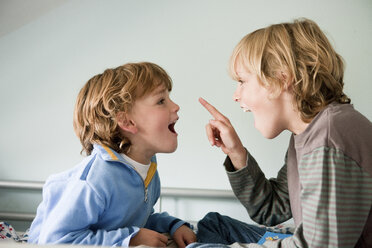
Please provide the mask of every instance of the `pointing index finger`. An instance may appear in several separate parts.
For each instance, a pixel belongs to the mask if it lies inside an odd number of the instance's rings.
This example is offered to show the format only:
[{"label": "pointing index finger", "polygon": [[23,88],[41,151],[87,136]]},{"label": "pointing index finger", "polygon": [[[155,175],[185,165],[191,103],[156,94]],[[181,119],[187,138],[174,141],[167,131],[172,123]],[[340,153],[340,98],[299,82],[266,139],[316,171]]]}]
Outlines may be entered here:
[{"label": "pointing index finger", "polygon": [[206,100],[201,97],[200,96],[199,101],[203,106],[215,119],[220,120],[224,120],[226,117],[222,114],[212,105],[206,101]]}]

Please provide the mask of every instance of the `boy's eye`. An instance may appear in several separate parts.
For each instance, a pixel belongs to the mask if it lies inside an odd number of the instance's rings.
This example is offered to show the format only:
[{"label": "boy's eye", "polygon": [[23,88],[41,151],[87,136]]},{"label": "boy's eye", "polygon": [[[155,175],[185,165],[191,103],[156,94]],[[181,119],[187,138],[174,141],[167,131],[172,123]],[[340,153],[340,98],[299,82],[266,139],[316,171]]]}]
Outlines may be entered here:
[{"label": "boy's eye", "polygon": [[162,105],[160,104],[164,104],[165,100],[164,98],[163,98],[159,100],[157,104]]}]

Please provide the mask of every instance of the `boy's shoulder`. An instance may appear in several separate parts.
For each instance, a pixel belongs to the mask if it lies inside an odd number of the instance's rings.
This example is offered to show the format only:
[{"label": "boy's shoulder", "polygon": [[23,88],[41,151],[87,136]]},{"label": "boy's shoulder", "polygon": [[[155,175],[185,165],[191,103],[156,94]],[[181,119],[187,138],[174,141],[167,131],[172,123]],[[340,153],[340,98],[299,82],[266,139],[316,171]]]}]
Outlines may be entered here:
[{"label": "boy's shoulder", "polygon": [[359,128],[359,125],[361,125],[368,130],[368,129],[372,128],[372,123],[364,116],[359,112],[355,110],[352,104],[347,104],[331,103],[324,108],[310,123],[307,131],[315,132],[319,135],[321,133],[326,133],[328,137],[332,135],[332,131],[343,132],[343,134],[345,130],[351,130]]},{"label": "boy's shoulder", "polygon": [[331,103],[325,108],[325,112],[326,112],[329,119],[336,121],[346,121],[351,123],[355,121],[355,122],[364,121],[370,122],[367,118],[354,108],[353,104],[349,104]]},{"label": "boy's shoulder", "polygon": [[336,149],[343,152],[346,155],[358,163],[366,156],[366,152],[360,152],[372,148],[372,124],[366,117],[356,110],[354,108],[352,104],[346,104],[330,103],[324,110],[319,113],[309,125],[308,129],[301,136],[299,140],[305,144],[304,153],[310,152],[319,147],[326,147]]},{"label": "boy's shoulder", "polygon": [[[112,149],[106,146],[102,145],[94,145],[94,149],[92,154],[94,156],[85,166],[84,170],[80,176],[80,180],[84,180],[93,185],[112,184],[113,181],[132,181],[138,173],[132,166],[129,161],[125,160],[123,156]],[[151,161],[156,163],[156,156],[153,156]]]},{"label": "boy's shoulder", "polygon": [[124,178],[130,176],[131,171],[134,170],[130,167],[129,163],[124,160],[122,156],[106,146],[94,145],[94,148],[91,154],[85,158],[78,164],[74,167],[65,171],[49,176],[44,186],[44,187],[48,187],[51,185],[62,184],[79,184],[84,183],[89,185],[92,187],[96,187],[99,185],[111,184],[118,177]]},{"label": "boy's shoulder", "polygon": [[79,179],[85,181],[94,185],[106,182],[111,183],[117,177],[125,177],[132,169],[128,163],[124,160],[122,156],[107,146],[95,145],[93,151],[91,155],[91,159],[86,162],[84,169],[81,173]]},{"label": "boy's shoulder", "polygon": [[322,125],[327,131],[329,137],[336,137],[341,136],[345,138],[353,138],[353,136],[364,136],[363,132],[364,133],[372,133],[372,124],[366,117],[356,110],[354,108],[352,104],[340,104],[335,103],[328,105],[322,116]]},{"label": "boy's shoulder", "polygon": [[[129,162],[124,159],[122,155],[117,152],[109,147],[105,145],[101,145],[95,144],[94,146],[93,153],[95,153],[99,155],[103,160],[110,162],[118,162],[126,164],[130,164]],[[156,155],[155,155],[151,158],[151,162],[155,162],[156,164]]]}]

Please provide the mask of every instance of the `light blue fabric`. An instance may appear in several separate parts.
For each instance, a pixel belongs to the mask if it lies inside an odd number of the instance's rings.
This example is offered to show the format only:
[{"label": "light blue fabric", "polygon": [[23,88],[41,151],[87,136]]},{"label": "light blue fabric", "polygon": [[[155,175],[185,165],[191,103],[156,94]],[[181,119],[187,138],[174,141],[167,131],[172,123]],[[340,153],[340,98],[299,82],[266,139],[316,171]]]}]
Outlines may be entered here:
[{"label": "light blue fabric", "polygon": [[[106,147],[95,145],[92,154],[75,167],[65,172],[50,176],[43,187],[43,200],[37,210],[37,214],[30,228],[28,242],[41,244],[52,243],[65,243],[112,246],[129,246],[130,238],[138,232],[141,227],[149,228],[158,232],[169,232],[172,236],[176,229],[186,223],[165,213],[154,213],[153,207],[160,196],[160,180],[157,170],[146,190],[141,176],[116,152]],[[151,161],[156,163],[155,155]]]}]

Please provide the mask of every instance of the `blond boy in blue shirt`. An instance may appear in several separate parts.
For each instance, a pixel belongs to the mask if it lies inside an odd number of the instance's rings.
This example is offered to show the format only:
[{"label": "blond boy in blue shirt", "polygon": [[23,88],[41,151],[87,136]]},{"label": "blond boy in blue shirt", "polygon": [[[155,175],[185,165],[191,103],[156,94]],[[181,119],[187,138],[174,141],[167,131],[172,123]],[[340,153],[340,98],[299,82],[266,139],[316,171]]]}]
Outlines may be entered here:
[{"label": "blond boy in blue shirt", "polygon": [[72,169],[49,177],[43,188],[43,200],[38,208],[36,217],[30,227],[29,242],[41,244],[52,243],[63,243],[114,246],[133,246],[142,245],[158,247],[165,247],[168,243],[168,237],[161,233],[169,233],[180,248],[195,241],[196,237],[189,224],[165,213],[155,213],[153,208],[160,195],[160,180],[157,170],[156,153],[171,153],[177,149],[177,134],[174,127],[178,119],[179,106],[170,99],[169,94],[172,88],[171,77],[159,66],[152,63],[143,63],[131,63],[112,69],[108,69],[90,79],[79,92],[74,113],[74,128],[88,157]]}]

